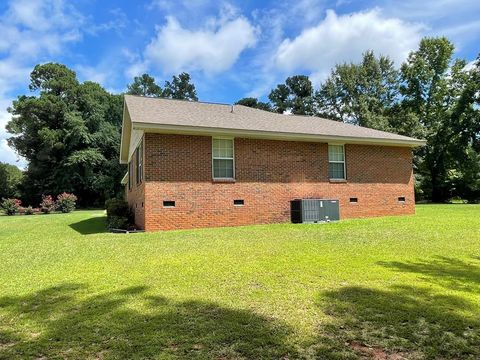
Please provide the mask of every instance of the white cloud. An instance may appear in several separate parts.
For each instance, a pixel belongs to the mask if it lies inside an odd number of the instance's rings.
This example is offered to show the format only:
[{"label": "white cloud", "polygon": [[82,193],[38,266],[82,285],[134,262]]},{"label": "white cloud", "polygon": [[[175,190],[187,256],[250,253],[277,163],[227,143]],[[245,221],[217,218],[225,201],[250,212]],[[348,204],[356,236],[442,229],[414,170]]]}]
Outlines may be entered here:
[{"label": "white cloud", "polygon": [[252,14],[253,20],[262,30],[259,39],[254,57],[249,62],[247,66],[240,71],[237,70],[236,83],[245,89],[244,96],[251,97],[261,97],[269,93],[272,88],[278,83],[284,81],[285,77],[291,75],[279,70],[272,61],[275,57],[279,46],[285,38],[285,33],[296,33],[306,28],[316,25],[323,17],[325,13],[325,0],[285,0],[287,1],[277,2],[275,6],[263,9],[254,10]]},{"label": "white cloud", "polygon": [[119,8],[116,8],[109,11],[110,19],[105,22],[97,24],[92,23],[85,27],[84,31],[92,35],[97,35],[101,32],[113,30],[119,34],[126,28],[129,23],[129,18],[123,10]]},{"label": "white cloud", "polygon": [[[6,139],[9,137],[4,127],[9,120],[10,120],[11,116],[6,110],[0,110],[0,162],[13,164],[23,169],[26,167],[26,160],[16,154],[13,149],[9,147]],[[2,109],[6,108],[8,105],[6,101],[0,101],[0,105]]]},{"label": "white cloud", "polygon": [[0,21],[0,28],[4,34],[8,34],[0,42],[0,49],[3,51],[9,51],[12,55],[21,56],[36,56],[43,52],[50,54],[58,54],[61,50],[63,44],[66,43],[79,40],[82,36],[80,30],[85,20],[74,8],[66,3],[62,0],[49,0],[45,1],[37,0],[18,0],[16,1],[11,1],[8,9],[2,17]]},{"label": "white cloud", "polygon": [[108,79],[112,75],[111,71],[103,66],[96,67],[83,65],[76,65],[75,69],[80,80],[85,81],[90,81],[95,82],[101,84],[105,84]]},{"label": "white cloud", "polygon": [[478,41],[478,36],[480,29],[480,22],[478,18],[480,11],[480,2],[476,0],[405,0],[400,2],[395,0],[390,0],[386,1],[382,1],[379,5],[387,16],[397,17],[407,21],[421,21],[428,25],[428,29],[424,34],[428,36],[445,36],[454,43],[457,51],[461,51],[470,47],[474,48]]},{"label": "white cloud", "polygon": [[13,149],[9,147],[6,139],[0,139],[0,162],[6,163],[13,164],[22,169],[24,169],[26,164],[24,159],[23,159],[16,154],[13,150]]},{"label": "white cloud", "polygon": [[241,16],[229,19],[222,16],[213,22],[211,17],[203,28],[196,30],[190,30],[182,27],[176,18],[169,16],[164,26],[157,27],[157,34],[147,46],[144,53],[144,59],[147,64],[167,72],[193,71],[197,70],[210,74],[219,73],[229,69],[237,60],[242,51],[255,45],[257,38],[257,29],[245,18]]},{"label": "white cloud", "polygon": [[9,8],[6,15],[9,22],[19,24],[29,29],[42,32],[54,29],[63,28],[68,28],[80,25],[78,21],[83,22],[83,16],[80,15],[73,6],[69,5],[69,3],[62,0],[17,0],[10,1]]},{"label": "white cloud", "polygon": [[147,64],[143,62],[136,62],[127,67],[125,71],[125,75],[129,81],[131,81],[136,77],[141,75],[147,72],[148,68]]},{"label": "white cloud", "polygon": [[328,10],[326,18],[317,25],[303,30],[295,39],[285,39],[280,45],[275,55],[274,61],[277,68],[285,72],[300,71],[307,71],[312,73],[312,78],[317,83],[326,77],[333,66],[337,63],[354,61],[359,61],[363,52],[370,49],[379,54],[387,55],[398,64],[405,59],[410,51],[416,48],[421,37],[421,32],[424,27],[419,24],[411,24],[396,18],[387,18],[377,9],[339,16],[333,10]]},{"label": "white cloud", "polygon": [[154,0],[146,6],[148,11],[159,11],[163,16],[166,14],[174,14],[178,18],[189,22],[189,24],[199,24],[203,22],[204,18],[215,12],[218,8],[223,6],[228,3],[222,2],[217,2],[209,0]]},{"label": "white cloud", "polygon": [[476,69],[476,64],[477,60],[473,60],[469,62],[468,62],[463,69],[465,71],[470,71]]},{"label": "white cloud", "polygon": [[124,75],[129,81],[134,79],[133,78],[147,72],[148,66],[143,60],[142,62],[141,56],[137,53],[127,48],[123,48],[121,51],[123,56],[129,64],[124,71]]},{"label": "white cloud", "polygon": [[60,0],[50,0],[46,1],[34,0],[18,0],[10,2],[7,10],[0,18],[0,33],[2,33],[0,40],[0,101],[12,88],[28,81],[28,74],[32,67],[42,56],[59,54],[66,43],[74,42],[81,38],[80,29],[84,19],[71,7]]},{"label": "white cloud", "polygon": [[208,0],[178,0],[174,1],[170,0],[153,0],[148,8],[152,8],[157,7],[162,10],[169,10],[174,8],[179,5],[185,7],[198,8],[207,6],[211,2]]}]

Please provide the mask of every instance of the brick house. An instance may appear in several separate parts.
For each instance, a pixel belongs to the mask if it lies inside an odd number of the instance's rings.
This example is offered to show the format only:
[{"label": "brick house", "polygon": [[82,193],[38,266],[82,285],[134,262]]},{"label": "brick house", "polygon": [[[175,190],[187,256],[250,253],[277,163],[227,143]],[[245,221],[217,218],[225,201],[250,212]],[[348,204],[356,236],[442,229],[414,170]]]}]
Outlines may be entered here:
[{"label": "brick house", "polygon": [[125,95],[120,162],[128,165],[128,172],[122,181],[126,188],[126,198],[134,210],[136,225],[146,231],[286,222],[290,221],[290,201],[299,198],[330,198],[339,200],[341,218],[415,214],[412,162],[412,147],[424,145],[424,141],[394,134],[314,117],[277,114],[242,106],[139,97]]}]

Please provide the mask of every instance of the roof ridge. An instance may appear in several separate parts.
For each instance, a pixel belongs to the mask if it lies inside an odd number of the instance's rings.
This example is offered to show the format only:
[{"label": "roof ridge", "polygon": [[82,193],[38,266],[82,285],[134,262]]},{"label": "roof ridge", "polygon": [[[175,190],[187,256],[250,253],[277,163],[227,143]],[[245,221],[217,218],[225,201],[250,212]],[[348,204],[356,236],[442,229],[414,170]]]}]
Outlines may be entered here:
[{"label": "roof ridge", "polygon": [[186,99],[175,99],[164,97],[152,97],[139,95],[129,94],[124,94],[124,96],[135,97],[144,99],[161,100],[174,101],[190,103],[210,104],[215,105],[222,105],[231,106],[234,105],[229,103],[225,103],[206,101],[198,101],[200,100],[195,101]]}]

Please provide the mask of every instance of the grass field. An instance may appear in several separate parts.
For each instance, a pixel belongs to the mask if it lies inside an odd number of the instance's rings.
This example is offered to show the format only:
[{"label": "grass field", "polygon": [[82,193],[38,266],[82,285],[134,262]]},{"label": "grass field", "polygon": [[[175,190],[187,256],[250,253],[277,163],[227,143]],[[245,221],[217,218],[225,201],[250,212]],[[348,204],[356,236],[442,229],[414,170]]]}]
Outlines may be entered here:
[{"label": "grass field", "polygon": [[0,359],[176,359],[351,359],[361,358],[390,359],[480,359],[480,206],[470,205],[418,205],[416,216],[352,220],[320,225],[272,225],[124,235],[105,233],[103,211],[80,211],[70,214],[0,217]]}]

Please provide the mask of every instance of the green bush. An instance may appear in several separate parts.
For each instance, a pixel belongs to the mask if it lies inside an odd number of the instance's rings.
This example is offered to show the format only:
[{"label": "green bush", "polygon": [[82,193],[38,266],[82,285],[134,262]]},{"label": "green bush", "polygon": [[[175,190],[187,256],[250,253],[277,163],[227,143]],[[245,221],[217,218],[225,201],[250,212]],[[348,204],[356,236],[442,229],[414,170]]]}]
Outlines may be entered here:
[{"label": "green bush", "polygon": [[130,224],[128,218],[126,217],[116,216],[112,216],[107,218],[107,223],[109,228],[112,229],[123,229],[127,230],[130,228]]},{"label": "green bush", "polygon": [[10,216],[15,214],[18,213],[21,206],[21,201],[17,199],[2,199],[1,205],[0,206],[5,213],[5,214]]},{"label": "green bush", "polygon": [[106,201],[105,205],[107,213],[107,224],[108,228],[113,229],[127,229],[131,228],[134,222],[134,218],[133,213],[126,201],[119,199],[111,199]]},{"label": "green bush", "polygon": [[67,213],[71,212],[75,209],[77,197],[73,194],[65,192],[57,196],[56,205],[57,209],[58,209],[63,213]]}]

